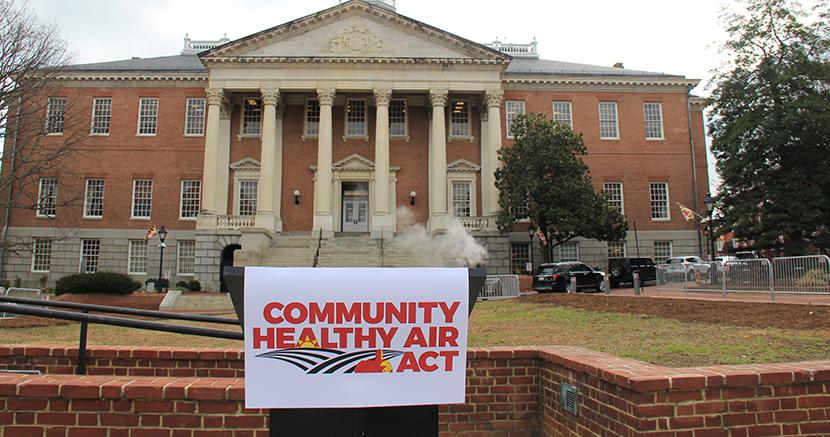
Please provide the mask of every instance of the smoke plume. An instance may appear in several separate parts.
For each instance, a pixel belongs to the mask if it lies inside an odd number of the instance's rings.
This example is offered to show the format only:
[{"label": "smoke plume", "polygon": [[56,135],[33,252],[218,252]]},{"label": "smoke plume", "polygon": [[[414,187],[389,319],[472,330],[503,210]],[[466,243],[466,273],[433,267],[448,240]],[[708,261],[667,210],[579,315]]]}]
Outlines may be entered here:
[{"label": "smoke plume", "polygon": [[415,256],[425,266],[448,267],[475,266],[483,264],[487,256],[487,251],[467,232],[459,221],[451,218],[446,233],[434,235],[422,224],[416,223],[410,208],[400,207],[396,211],[398,224],[401,226],[402,232],[396,239],[402,246]]}]

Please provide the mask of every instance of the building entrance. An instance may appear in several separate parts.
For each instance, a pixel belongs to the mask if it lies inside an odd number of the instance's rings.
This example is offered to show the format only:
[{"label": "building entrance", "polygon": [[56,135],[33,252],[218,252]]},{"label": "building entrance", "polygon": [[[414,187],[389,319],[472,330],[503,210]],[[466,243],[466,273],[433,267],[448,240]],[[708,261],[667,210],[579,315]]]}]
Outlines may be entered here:
[{"label": "building entrance", "polygon": [[342,221],[342,232],[368,232],[369,199],[368,182],[343,182],[342,185]]}]

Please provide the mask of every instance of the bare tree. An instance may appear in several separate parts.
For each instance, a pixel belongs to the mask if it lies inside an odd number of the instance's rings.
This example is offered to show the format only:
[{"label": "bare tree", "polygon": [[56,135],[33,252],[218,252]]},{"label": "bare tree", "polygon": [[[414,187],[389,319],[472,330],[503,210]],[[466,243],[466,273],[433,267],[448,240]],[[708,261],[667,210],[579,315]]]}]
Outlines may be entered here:
[{"label": "bare tree", "polygon": [[[24,242],[9,241],[8,229],[10,216],[14,209],[43,210],[46,205],[50,209],[77,203],[82,193],[63,189],[60,197],[38,192],[40,177],[60,177],[62,181],[73,178],[67,158],[77,151],[89,132],[89,127],[75,108],[72,99],[61,85],[60,76],[69,61],[66,43],[60,38],[55,25],[43,24],[29,9],[27,3],[14,0],[0,0],[0,141],[3,145],[2,164],[0,171],[0,193],[3,227],[0,243],[0,257]],[[55,228],[64,228],[55,214],[51,219]]]}]

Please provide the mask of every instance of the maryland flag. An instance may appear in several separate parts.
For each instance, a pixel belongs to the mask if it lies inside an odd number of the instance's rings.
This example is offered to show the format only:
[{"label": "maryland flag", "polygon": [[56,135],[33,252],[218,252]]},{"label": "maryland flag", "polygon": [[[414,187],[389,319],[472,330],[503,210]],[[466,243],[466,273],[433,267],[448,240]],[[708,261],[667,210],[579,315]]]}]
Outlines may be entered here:
[{"label": "maryland flag", "polygon": [[145,240],[149,240],[156,236],[158,232],[155,226],[151,226],[145,236]]},{"label": "maryland flag", "polygon": [[547,240],[545,236],[545,233],[541,230],[543,229],[537,229],[536,234],[540,240],[542,246],[547,246]]},{"label": "maryland flag", "polygon": [[692,210],[677,202],[677,203],[684,218],[686,222],[687,221],[693,220],[697,214],[695,214]]}]

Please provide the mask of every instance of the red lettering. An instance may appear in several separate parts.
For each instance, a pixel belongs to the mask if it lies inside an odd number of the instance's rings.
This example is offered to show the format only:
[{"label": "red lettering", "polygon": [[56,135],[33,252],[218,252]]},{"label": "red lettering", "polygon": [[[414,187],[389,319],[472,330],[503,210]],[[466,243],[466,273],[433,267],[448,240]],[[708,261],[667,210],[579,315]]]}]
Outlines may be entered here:
[{"label": "red lettering", "polygon": [[407,323],[406,312],[407,304],[402,302],[398,308],[394,303],[385,303],[385,323],[389,324],[392,323],[393,318],[399,323]]},{"label": "red lettering", "polygon": [[273,315],[274,310],[279,310],[280,312],[283,308],[283,305],[279,302],[271,302],[264,307],[263,312],[263,316],[266,321],[272,324],[277,324],[282,323],[283,319],[282,317]]},{"label": "red lettering", "polygon": [[331,302],[324,304],[321,309],[319,304],[315,302],[309,303],[309,323],[314,324],[324,321],[329,324],[332,324],[334,320],[334,306]]},{"label": "red lettering", "polygon": [[374,317],[371,312],[372,303],[367,302],[363,304],[363,321],[370,324],[376,324],[380,323],[383,319],[382,306],[384,304],[379,302],[375,304],[375,312]]},{"label": "red lettering", "polygon": [[295,328],[291,327],[280,327],[276,328],[277,348],[284,349],[297,347],[294,338]]},{"label": "red lettering", "polygon": [[446,323],[452,323],[455,313],[458,309],[460,305],[460,301],[455,301],[449,306],[444,302],[439,302],[439,306],[444,315]]},{"label": "red lettering", "polygon": [[439,305],[435,302],[420,302],[417,306],[425,311],[423,311],[424,317],[424,323],[432,323],[432,311]]},{"label": "red lettering", "polygon": [[[291,302],[285,306],[283,313],[284,319],[289,323],[294,324],[298,324],[302,323],[306,321],[308,317],[308,311],[307,307],[300,303],[296,302]],[[295,309],[299,313],[295,316]]]},{"label": "red lettering", "polygon": [[364,334],[364,328],[354,328],[354,348],[368,348],[372,349],[376,348],[376,333],[373,331],[377,328],[368,328]]},{"label": "red lettering", "polygon": [[421,370],[418,366],[417,360],[412,352],[405,352],[402,356],[400,363],[397,368],[396,372],[400,373],[405,371],[410,370],[414,372],[418,372]]},{"label": "red lettering", "polygon": [[360,303],[354,303],[347,309],[346,304],[339,302],[335,304],[336,306],[337,324],[341,324],[345,321],[350,321],[356,324],[361,323],[361,315],[360,311],[361,307]]},{"label": "red lettering", "polygon": [[423,332],[421,328],[415,327],[409,333],[404,343],[404,348],[408,348],[414,346],[427,347],[426,339]]},{"label": "red lettering", "polygon": [[331,349],[338,348],[338,344],[329,340],[329,329],[325,327],[321,329],[320,344],[321,348]]},{"label": "red lettering", "polygon": [[339,348],[345,348],[349,347],[348,342],[348,334],[352,333],[355,328],[343,327],[334,327],[333,332],[339,336]]},{"label": "red lettering", "polygon": [[450,326],[443,326],[439,328],[440,335],[440,339],[438,347],[445,347],[449,346],[458,347],[457,341],[459,334],[458,330],[454,327]]},{"label": "red lettering", "polygon": [[444,358],[444,363],[445,365],[444,370],[448,372],[453,371],[453,366],[454,358],[459,355],[459,351],[442,351],[438,354]]},{"label": "red lettering", "polygon": [[391,343],[394,337],[398,330],[398,327],[393,327],[388,330],[381,328],[377,328],[377,334],[381,337],[384,348],[391,348]]},{"label": "red lettering", "polygon": [[262,342],[266,343],[267,348],[271,349],[275,349],[274,334],[274,328],[266,328],[264,333],[262,332],[262,328],[256,326],[253,330],[253,340],[252,344],[254,349],[258,349],[262,348]]},{"label": "red lettering", "polygon": [[438,353],[431,351],[427,351],[422,353],[418,361],[421,370],[429,372],[433,372],[439,368],[435,363],[429,364],[427,360],[431,358],[434,360],[438,357]]}]

